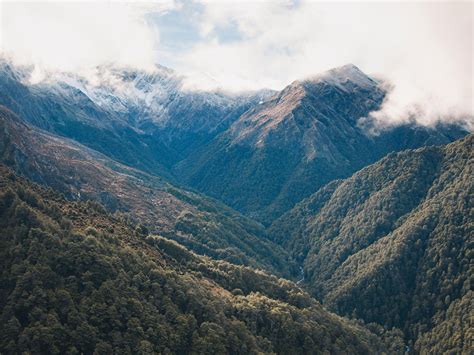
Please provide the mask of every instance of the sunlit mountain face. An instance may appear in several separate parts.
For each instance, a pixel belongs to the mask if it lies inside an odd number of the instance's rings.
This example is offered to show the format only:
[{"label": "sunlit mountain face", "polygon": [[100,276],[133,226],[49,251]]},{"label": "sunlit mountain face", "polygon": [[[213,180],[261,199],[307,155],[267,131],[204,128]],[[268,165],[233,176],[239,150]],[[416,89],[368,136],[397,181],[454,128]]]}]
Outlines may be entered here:
[{"label": "sunlit mountain face", "polygon": [[392,151],[426,145],[447,143],[464,135],[466,131],[458,125],[442,125],[425,127],[412,123],[404,124],[372,135],[362,124],[360,120],[379,108],[386,94],[381,83],[365,74],[353,65],[347,65],[302,81],[296,81],[272,97],[247,111],[223,133],[207,145],[176,165],[175,173],[184,176],[184,181],[202,191],[265,223],[269,223],[302,199],[332,180],[345,177]]}]

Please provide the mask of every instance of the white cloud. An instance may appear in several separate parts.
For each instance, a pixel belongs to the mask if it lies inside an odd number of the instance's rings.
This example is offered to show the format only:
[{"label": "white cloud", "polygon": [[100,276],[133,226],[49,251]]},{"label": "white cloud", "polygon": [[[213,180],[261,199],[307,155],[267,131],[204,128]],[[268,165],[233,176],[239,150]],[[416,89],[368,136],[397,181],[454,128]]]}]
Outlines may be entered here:
[{"label": "white cloud", "polygon": [[[439,119],[464,119],[473,115],[473,54],[472,50],[473,34],[473,2],[321,2],[301,1],[294,4],[290,1],[255,2],[235,1],[211,2],[203,1],[204,11],[200,19],[200,28],[205,39],[185,54],[177,64],[179,69],[187,72],[194,80],[191,84],[212,87],[217,83],[229,89],[255,89],[263,87],[280,88],[298,78],[303,78],[339,65],[354,63],[367,73],[382,75],[393,84],[394,88],[381,111],[372,116],[382,124],[407,121],[415,112],[420,123],[429,124]],[[228,25],[237,28],[241,36],[241,40],[226,42],[219,41],[219,32]],[[195,73],[206,73],[206,76],[194,76]]]},{"label": "white cloud", "polygon": [[165,11],[174,5],[170,1],[126,3],[116,1],[86,2],[54,1],[14,2],[0,2],[1,15],[0,36],[0,44],[3,55],[10,57],[18,64],[34,64],[36,73],[53,70],[68,71],[78,71],[85,70],[104,63],[114,63],[121,66],[129,66],[149,69],[154,63],[154,47],[158,42],[158,31],[153,27],[146,23],[144,15],[150,11]]},{"label": "white cloud", "polygon": [[[160,14],[171,12],[184,14],[191,28],[197,28],[199,37],[188,49],[166,55],[173,67],[189,77],[188,86],[204,89],[221,88],[238,91],[265,87],[280,89],[294,80],[310,76],[336,66],[353,63],[369,74],[383,75],[394,87],[381,111],[372,114],[372,118],[383,126],[405,121],[415,114],[420,123],[429,124],[441,119],[459,120],[469,116],[473,127],[473,3],[446,1],[396,2],[374,1],[324,2],[304,0],[284,0],[262,1],[228,0],[215,1],[197,0],[169,0],[149,2],[35,2],[31,3],[1,2],[0,48],[22,64],[34,63],[36,67],[35,75],[39,81],[45,70],[81,71],[108,62],[121,66],[150,68],[157,59],[155,53],[160,53],[159,28],[148,15],[152,12]],[[187,12],[179,10],[187,7]]]}]

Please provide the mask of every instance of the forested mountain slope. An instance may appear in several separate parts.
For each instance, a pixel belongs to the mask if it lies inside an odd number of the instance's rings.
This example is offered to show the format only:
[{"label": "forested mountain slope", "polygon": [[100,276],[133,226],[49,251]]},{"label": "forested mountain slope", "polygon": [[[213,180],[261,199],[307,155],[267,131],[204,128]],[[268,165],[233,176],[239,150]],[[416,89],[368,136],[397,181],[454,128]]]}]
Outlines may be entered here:
[{"label": "forested mountain slope", "polygon": [[248,265],[288,276],[295,272],[295,267],[284,250],[266,238],[265,232],[260,225],[216,201],[205,197],[173,186],[163,179],[120,164],[99,153],[70,140],[55,136],[28,125],[10,111],[0,106],[0,160],[28,178],[62,192],[68,199],[79,200],[93,199],[100,202],[110,211],[118,213],[126,213],[137,220],[152,231],[159,230],[161,234],[169,236],[198,253],[240,264]]},{"label": "forested mountain slope", "polygon": [[455,126],[430,128],[407,124],[383,132],[373,137],[359,124],[359,120],[380,107],[386,94],[380,83],[366,75],[353,65],[347,65],[302,81],[296,81],[274,96],[249,110],[231,125],[229,129],[185,159],[174,168],[175,175],[182,178],[184,182],[209,195],[220,199],[230,206],[265,223],[270,222],[330,181],[339,178],[344,178],[392,151],[430,145],[448,143],[466,133]]},{"label": "forested mountain slope", "polygon": [[173,353],[218,354],[226,353],[241,354],[341,353],[363,354],[402,350],[403,345],[393,332],[383,335],[390,349],[373,333],[344,319],[327,312],[313,299],[292,283],[245,268],[196,256],[174,242],[157,236],[148,235],[140,228],[136,229],[122,219],[110,216],[97,203],[69,202],[53,191],[44,189],[17,176],[4,166],[0,166],[0,345],[0,352],[4,354],[31,353],[66,354],[130,354]]},{"label": "forested mountain slope", "polygon": [[474,199],[474,134],[443,147],[431,147],[391,154],[377,163],[362,170],[346,180],[333,182],[302,202],[274,223],[270,229],[275,239],[304,263],[305,281],[314,294],[333,310],[372,322],[403,329],[417,351],[428,353],[466,353],[472,350],[474,339],[472,331],[474,312],[472,305],[473,295]]}]

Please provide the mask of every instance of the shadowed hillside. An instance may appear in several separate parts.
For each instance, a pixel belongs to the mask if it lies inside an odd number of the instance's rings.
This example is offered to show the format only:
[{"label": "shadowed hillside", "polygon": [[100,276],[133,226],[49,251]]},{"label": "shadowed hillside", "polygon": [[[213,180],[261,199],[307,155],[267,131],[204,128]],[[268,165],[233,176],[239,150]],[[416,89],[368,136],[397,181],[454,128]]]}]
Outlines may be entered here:
[{"label": "shadowed hillside", "polygon": [[345,180],[333,182],[299,204],[272,225],[270,231],[274,238],[304,264],[305,281],[314,294],[334,311],[373,322],[403,329],[418,351],[432,353],[467,353],[472,347],[472,298],[474,269],[472,264],[473,236],[473,215],[474,134],[463,139],[443,147],[432,147],[392,154]]},{"label": "shadowed hillside", "polygon": [[28,125],[7,109],[0,107],[0,159],[23,175],[35,181],[53,188],[61,192],[71,200],[96,200],[106,206],[109,211],[128,214],[152,231],[157,231],[178,241],[198,253],[240,264],[248,265],[275,273],[287,275],[294,273],[295,267],[284,250],[267,239],[263,228],[257,223],[221,204],[203,196],[174,187],[163,179],[120,164],[101,154],[70,140],[55,136]]}]

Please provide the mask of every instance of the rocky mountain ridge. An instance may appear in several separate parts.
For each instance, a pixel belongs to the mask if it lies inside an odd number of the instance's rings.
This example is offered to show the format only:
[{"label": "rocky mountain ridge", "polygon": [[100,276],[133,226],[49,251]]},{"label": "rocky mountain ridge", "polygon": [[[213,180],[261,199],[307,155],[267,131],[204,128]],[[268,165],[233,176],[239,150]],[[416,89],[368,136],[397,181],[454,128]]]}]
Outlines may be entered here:
[{"label": "rocky mountain ridge", "polygon": [[353,65],[347,65],[329,71],[311,79],[295,82],[264,102],[248,110],[233,123],[229,129],[176,165],[174,172],[185,183],[208,195],[213,196],[242,212],[265,223],[269,223],[302,199],[332,180],[345,177],[393,151],[427,145],[448,143],[466,133],[461,127],[453,126],[422,127],[415,124],[405,124],[383,132],[376,136],[371,135],[359,125],[359,120],[380,107],[386,94],[379,83],[366,75]]}]

